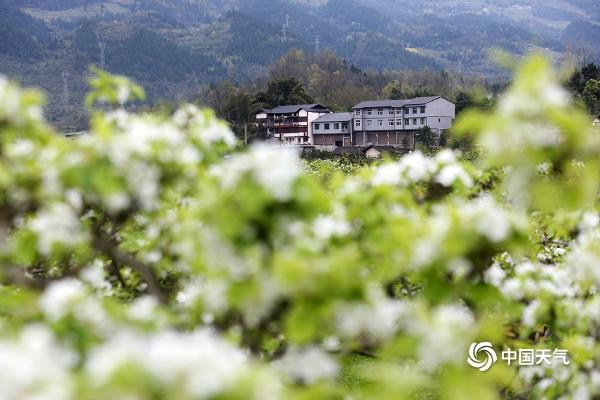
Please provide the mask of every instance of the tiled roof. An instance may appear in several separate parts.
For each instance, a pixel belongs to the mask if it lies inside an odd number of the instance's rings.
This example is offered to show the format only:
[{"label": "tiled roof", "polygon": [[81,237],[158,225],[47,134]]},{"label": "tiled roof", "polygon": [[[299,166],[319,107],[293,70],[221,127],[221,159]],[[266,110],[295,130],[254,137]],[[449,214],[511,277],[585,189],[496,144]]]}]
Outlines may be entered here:
[{"label": "tiled roof", "polygon": [[316,104],[309,104],[289,105],[285,105],[276,107],[272,109],[265,109],[261,111],[270,114],[285,114],[294,113],[303,110],[310,111],[316,108],[318,108],[329,111],[327,108],[315,103]]},{"label": "tiled roof", "polygon": [[360,103],[353,107],[353,109],[366,108],[377,108],[390,107],[399,108],[404,106],[419,105],[423,105],[442,97],[440,96],[430,96],[428,97],[419,97],[410,99],[398,100],[386,100],[364,101]]},{"label": "tiled roof", "polygon": [[352,113],[348,112],[346,113],[333,113],[325,114],[321,116],[313,122],[315,123],[332,122],[347,122],[351,121],[352,117]]}]

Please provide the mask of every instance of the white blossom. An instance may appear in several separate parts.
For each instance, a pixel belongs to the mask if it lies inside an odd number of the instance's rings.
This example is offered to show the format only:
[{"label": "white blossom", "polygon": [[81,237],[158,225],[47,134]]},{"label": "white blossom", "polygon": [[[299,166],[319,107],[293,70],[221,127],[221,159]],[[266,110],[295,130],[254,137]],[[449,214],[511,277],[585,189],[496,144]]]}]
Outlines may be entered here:
[{"label": "white blossom", "polygon": [[29,225],[32,231],[37,234],[39,251],[44,254],[50,254],[55,244],[59,244],[67,246],[72,246],[81,243],[85,238],[78,218],[72,208],[65,204],[59,203],[53,203],[48,207],[39,211],[35,217],[30,221]]},{"label": "white blossom", "polygon": [[369,302],[365,303],[355,304],[350,303],[341,305],[336,313],[336,318],[337,326],[341,334],[346,337],[351,338],[366,337],[364,338],[378,340],[388,338],[392,336],[402,327],[401,323],[403,319],[410,315],[411,307],[406,302],[390,299],[386,297],[379,291],[375,290],[371,290]]},{"label": "white blossom", "polygon": [[212,398],[232,386],[250,370],[251,366],[244,353],[228,344],[208,331],[201,330],[191,333],[178,333],[169,331],[148,335],[125,332],[119,333],[92,351],[85,366],[85,370],[94,384],[101,385],[108,382],[119,369],[126,364],[133,363],[149,373],[153,379],[165,385],[180,385],[189,396],[200,399]]},{"label": "white blossom", "polygon": [[473,184],[473,180],[460,165],[456,164],[444,166],[436,177],[435,181],[443,186],[447,187],[451,187],[456,181],[460,181],[464,186],[471,187]]},{"label": "white blossom", "polygon": [[416,334],[419,334],[421,339],[418,350],[419,358],[423,367],[427,370],[433,371],[447,363],[461,363],[466,353],[474,325],[474,319],[470,311],[465,307],[461,305],[450,304],[441,306],[434,309],[430,317],[422,321],[413,328]]},{"label": "white blossom", "polygon": [[339,367],[336,361],[328,354],[318,347],[315,346],[303,349],[292,348],[280,359],[273,363],[274,367],[290,378],[306,384],[312,384],[322,380],[330,380],[335,379],[339,371]]},{"label": "white blossom", "polygon": [[31,325],[24,328],[16,340],[0,339],[0,398],[5,399],[52,400],[64,400],[73,399],[74,383],[71,379],[71,369],[76,365],[77,357],[73,352],[57,343],[48,329],[40,325]]},{"label": "white blossom", "polygon": [[296,152],[290,149],[273,146],[266,144],[253,145],[248,152],[235,155],[224,162],[222,166],[213,169],[213,173],[220,177],[223,185],[227,188],[231,188],[238,184],[247,174],[276,198],[281,201],[289,200],[293,191],[293,185],[302,172],[301,165]]}]

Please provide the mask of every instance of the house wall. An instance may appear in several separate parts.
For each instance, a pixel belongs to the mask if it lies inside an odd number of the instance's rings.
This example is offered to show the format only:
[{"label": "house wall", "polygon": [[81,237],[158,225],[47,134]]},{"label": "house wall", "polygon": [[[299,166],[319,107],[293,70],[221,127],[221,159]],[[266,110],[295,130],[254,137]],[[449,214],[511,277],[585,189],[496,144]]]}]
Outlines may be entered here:
[{"label": "house wall", "polygon": [[[361,116],[357,117],[354,109],[353,118],[356,119],[361,119],[361,130],[376,132],[380,132],[392,130],[398,130],[403,129],[403,113],[401,108],[382,107],[383,115],[378,114],[380,108],[365,108],[361,109]],[[379,121],[382,121],[382,126],[379,126]],[[372,121],[370,127],[368,121]],[[393,125],[390,125],[390,121],[393,121]],[[371,115],[367,114],[371,111]],[[397,123],[399,119],[400,124]],[[354,130],[357,130],[356,126]]]},{"label": "house wall", "polygon": [[430,128],[446,130],[451,128],[453,120],[456,116],[455,105],[446,99],[440,98],[427,104],[427,124]]},{"label": "house wall", "polygon": [[337,142],[341,142],[343,146],[344,140],[344,134],[319,134],[315,133],[313,136],[314,140],[314,146],[335,146]]},{"label": "house wall", "polygon": [[401,148],[410,149],[414,148],[415,140],[415,131],[398,131],[376,132],[366,132],[355,132],[355,145],[360,146],[364,146],[369,144],[383,146],[395,146]]},{"label": "house wall", "polygon": [[327,114],[328,112],[317,113],[315,112],[311,112],[301,111],[307,114],[308,118],[308,130],[309,142],[310,144],[314,144],[313,131],[313,122],[317,119],[324,114]]}]

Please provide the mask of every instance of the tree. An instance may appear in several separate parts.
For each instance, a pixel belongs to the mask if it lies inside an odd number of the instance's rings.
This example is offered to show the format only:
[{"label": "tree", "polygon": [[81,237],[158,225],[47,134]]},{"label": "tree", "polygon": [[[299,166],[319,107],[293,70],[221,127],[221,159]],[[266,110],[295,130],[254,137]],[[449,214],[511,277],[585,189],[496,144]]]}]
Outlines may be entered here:
[{"label": "tree", "polygon": [[[355,165],[350,158],[305,163],[291,150],[265,144],[239,149],[230,128],[210,111],[185,103],[171,115],[127,112],[123,105],[142,90],[124,78],[96,73],[88,103],[92,105],[91,134],[80,140],[68,140],[54,132],[42,117],[42,96],[0,79],[0,399],[179,399],[183,400],[300,399],[423,399],[598,398],[600,266],[600,176],[597,172],[600,142],[585,116],[560,85],[547,60],[535,56],[519,69],[506,99],[513,102],[495,111],[475,110],[462,116],[456,125],[455,135],[471,135],[481,149],[480,162],[469,162],[447,148],[430,158],[417,150],[398,159]],[[543,140],[534,126],[560,135],[560,140]],[[536,104],[523,112],[522,104]]]},{"label": "tree", "polygon": [[600,115],[600,81],[594,79],[590,79],[586,84],[585,88],[583,92],[583,99],[588,108],[589,113],[594,116]]},{"label": "tree", "polygon": [[575,71],[569,80],[568,87],[576,94],[581,96],[582,95],[589,80],[593,79],[600,80],[600,67],[593,63],[589,63],[580,69]]},{"label": "tree", "polygon": [[310,104],[316,102],[306,91],[304,85],[294,78],[278,78],[268,83],[268,87],[266,91],[257,93],[254,100],[254,105],[258,105],[262,108],[272,108],[280,105],[293,104]]},{"label": "tree", "polygon": [[418,129],[415,134],[417,143],[419,143],[428,148],[435,147],[438,143],[438,136],[434,133],[430,127],[424,127]]}]

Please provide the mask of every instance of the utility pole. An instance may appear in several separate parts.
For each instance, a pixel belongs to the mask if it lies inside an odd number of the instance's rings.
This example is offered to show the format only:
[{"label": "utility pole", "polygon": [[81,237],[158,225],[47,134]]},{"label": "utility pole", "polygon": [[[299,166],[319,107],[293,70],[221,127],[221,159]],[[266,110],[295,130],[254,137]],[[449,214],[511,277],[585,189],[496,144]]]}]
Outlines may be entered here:
[{"label": "utility pole", "polygon": [[248,136],[247,123],[244,123],[244,141],[245,145],[248,145]]},{"label": "utility pole", "polygon": [[69,72],[63,71],[62,73],[64,97],[63,102],[64,100],[64,107],[66,108],[68,105],[69,101],[68,82],[70,76]]}]

